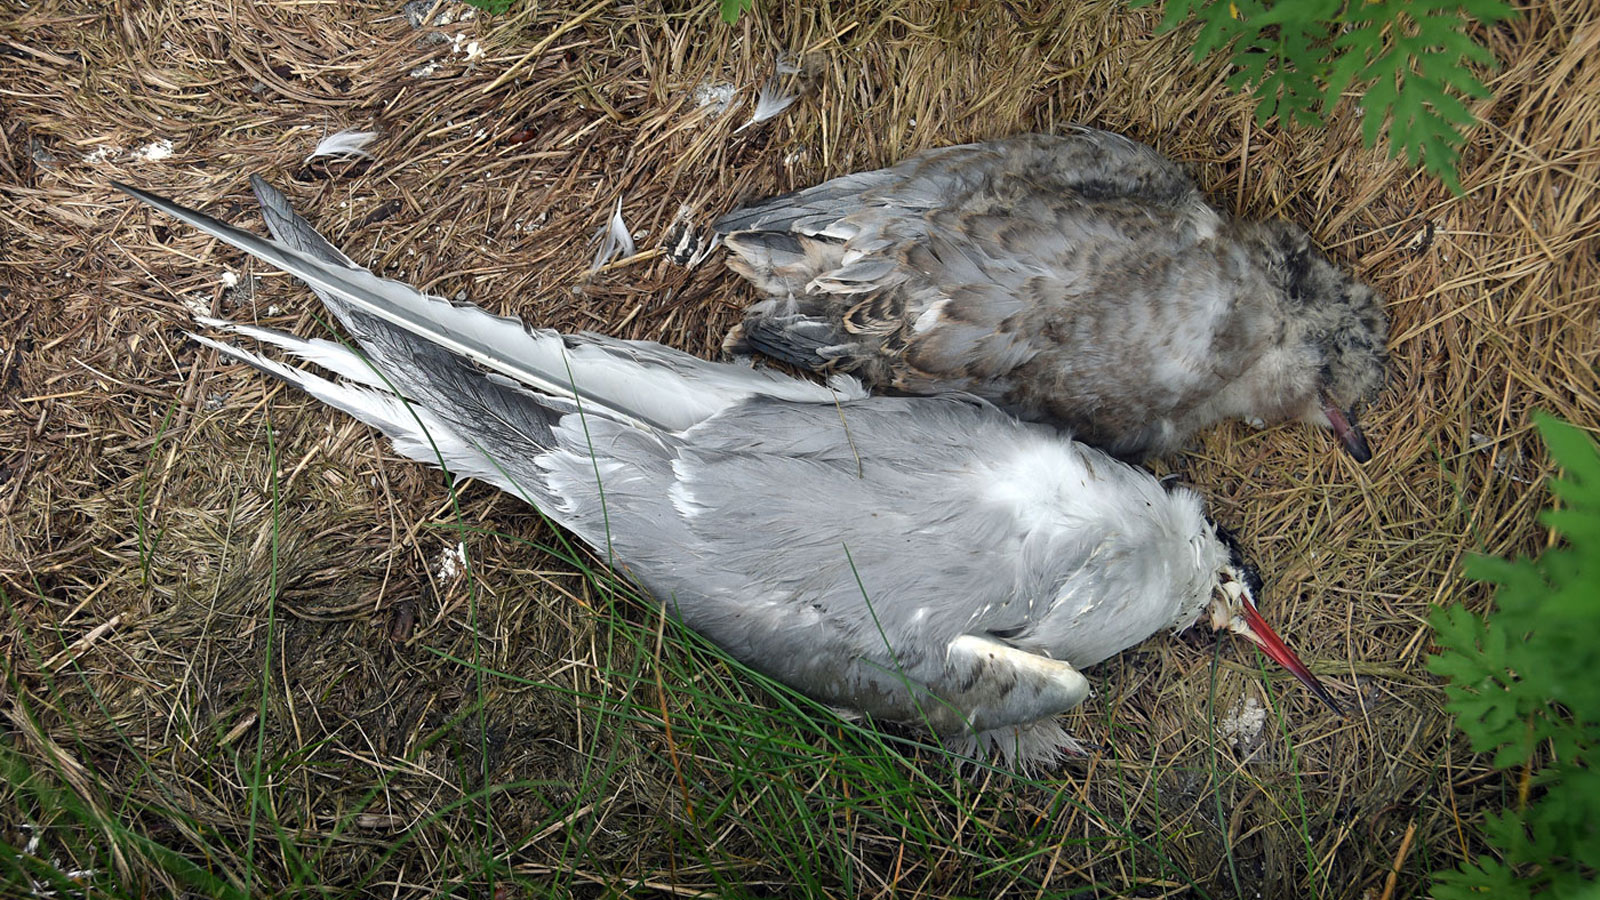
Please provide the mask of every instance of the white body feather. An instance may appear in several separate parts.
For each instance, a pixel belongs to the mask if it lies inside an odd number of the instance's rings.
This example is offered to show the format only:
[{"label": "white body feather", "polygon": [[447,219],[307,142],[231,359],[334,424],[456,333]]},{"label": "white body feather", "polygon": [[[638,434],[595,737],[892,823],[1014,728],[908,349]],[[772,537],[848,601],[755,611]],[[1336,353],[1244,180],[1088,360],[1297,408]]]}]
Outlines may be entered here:
[{"label": "white body feather", "polygon": [[306,158],[307,162],[324,157],[347,157],[370,158],[372,154],[365,148],[381,134],[377,131],[365,132],[353,130],[342,130],[322,139]]}]

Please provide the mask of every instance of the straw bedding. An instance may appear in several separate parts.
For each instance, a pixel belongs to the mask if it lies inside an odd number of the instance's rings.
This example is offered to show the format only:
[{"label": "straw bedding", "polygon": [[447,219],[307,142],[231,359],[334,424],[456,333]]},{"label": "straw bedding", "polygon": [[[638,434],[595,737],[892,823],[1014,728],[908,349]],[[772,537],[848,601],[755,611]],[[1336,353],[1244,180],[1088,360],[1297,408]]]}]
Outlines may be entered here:
[{"label": "straw bedding", "polygon": [[[1600,277],[1600,19],[1594,2],[1535,5],[1486,39],[1502,62],[1462,166],[1463,197],[1359,144],[1359,117],[1343,106],[1320,132],[1257,126],[1218,62],[1192,63],[1185,33],[1154,35],[1157,13],[1110,2],[769,3],[727,27],[710,4],[550,3],[494,19],[443,3],[420,25],[388,4],[83,3],[41,0],[0,20],[0,562],[6,613],[0,745],[91,808],[183,853],[227,833],[237,856],[204,864],[235,873],[255,840],[261,890],[293,869],[275,836],[249,831],[255,801],[310,842],[346,823],[316,867],[328,888],[420,897],[474,879],[444,862],[467,837],[525,878],[592,892],[692,893],[738,880],[756,894],[990,895],[1022,883],[1039,895],[1412,896],[1433,870],[1476,850],[1470,825],[1516,792],[1467,751],[1425,669],[1430,604],[1488,602],[1458,571],[1465,554],[1534,552],[1549,540],[1537,518],[1551,466],[1528,425],[1535,408],[1596,428]],[[571,693],[675,703],[658,679],[672,640],[630,662],[613,657],[606,600],[571,566],[537,549],[560,538],[515,499],[398,460],[366,429],[196,348],[181,335],[195,310],[313,334],[323,329],[309,292],[112,192],[117,177],[257,229],[245,176],[263,172],[339,246],[380,273],[550,327],[591,329],[711,355],[751,294],[715,257],[688,270],[659,249],[680,215],[702,228],[733,205],[939,145],[1079,122],[1126,133],[1183,162],[1221,206],[1245,215],[1290,217],[1389,298],[1394,382],[1366,419],[1378,458],[1358,468],[1313,430],[1222,425],[1170,463],[1243,535],[1269,580],[1264,610],[1354,710],[1343,722],[1207,635],[1160,636],[1091,672],[1098,695],[1067,723],[1103,749],[1036,784],[951,776],[950,853],[862,825],[845,863],[803,886],[762,858],[758,821],[722,831],[697,869],[672,850],[691,818],[671,719],[605,730]],[[1031,858],[1019,883],[988,875],[960,847],[975,818]],[[619,200],[640,252],[591,274],[594,238]],[[368,160],[305,160],[318,139],[344,128],[381,131]],[[173,876],[154,853],[112,853],[113,877],[158,891]],[[777,118],[744,129],[760,87],[776,75],[800,99]],[[0,799],[0,822],[48,819],[15,784]],[[542,830],[573,784],[598,784],[602,795]],[[1098,842],[1113,831],[1156,842],[1177,869],[1155,867],[1134,841]],[[625,602],[617,615],[651,632],[650,608]],[[821,804],[849,795],[850,784],[818,783]],[[256,754],[287,763],[257,778]],[[593,758],[628,761],[596,776]],[[801,71],[778,75],[780,52]]]}]

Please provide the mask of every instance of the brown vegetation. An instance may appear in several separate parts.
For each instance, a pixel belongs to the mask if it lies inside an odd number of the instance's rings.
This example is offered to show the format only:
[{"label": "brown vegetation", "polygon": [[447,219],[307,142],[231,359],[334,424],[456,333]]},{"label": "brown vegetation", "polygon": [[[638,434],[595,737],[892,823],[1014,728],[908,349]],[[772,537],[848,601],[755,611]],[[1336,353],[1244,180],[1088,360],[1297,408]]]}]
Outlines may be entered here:
[{"label": "brown vegetation", "polygon": [[[326,846],[314,868],[327,889],[422,897],[458,884],[480,893],[492,857],[528,892],[732,893],[740,882],[756,895],[1118,895],[1378,896],[1398,862],[1397,897],[1473,849],[1472,824],[1509,792],[1453,731],[1425,661],[1430,604],[1487,601],[1459,576],[1463,555],[1537,550],[1549,464],[1528,423],[1534,408],[1599,427],[1600,19],[1594,2],[1532,5],[1488,40],[1502,62],[1462,169],[1463,197],[1359,144],[1359,119],[1346,106],[1322,132],[1254,126],[1251,101],[1228,93],[1220,63],[1192,64],[1185,32],[1153,36],[1157,13],[1110,2],[769,3],[729,28],[711,5],[538,4],[537,12],[416,27],[389,4],[89,3],[41,0],[0,20],[0,588],[4,593],[0,741],[14,780],[0,798],[0,838],[20,848],[43,826],[40,857],[160,894],[175,876],[146,845],[84,830],[15,781],[21,770],[238,885],[265,893],[297,871],[287,847]],[[1268,580],[1267,613],[1354,712],[1343,722],[1207,635],[1161,636],[1089,672],[1098,694],[1068,724],[1103,750],[1036,783],[964,782],[924,749],[911,761],[948,796],[863,800],[822,751],[799,789],[817,820],[786,825],[839,848],[807,884],[774,861],[753,788],[705,761],[750,752],[757,740],[716,742],[681,724],[700,709],[688,689],[738,693],[738,678],[680,685],[677,673],[723,668],[663,640],[647,606],[610,607],[591,581],[535,546],[558,538],[531,508],[476,484],[452,493],[439,474],[396,458],[371,431],[185,340],[194,308],[308,334],[324,329],[309,291],[114,193],[115,177],[260,231],[245,176],[262,172],[341,248],[383,274],[546,326],[597,330],[711,355],[751,293],[714,258],[689,271],[657,251],[683,203],[700,226],[738,202],[891,162],[921,148],[1075,123],[1128,133],[1184,163],[1222,206],[1247,215],[1290,217],[1390,298],[1394,383],[1366,419],[1378,458],[1361,468],[1308,428],[1221,426],[1175,465],[1245,537]],[[780,118],[738,132],[782,50],[802,61],[801,100]],[[593,237],[619,199],[642,252],[588,276]],[[368,162],[303,161],[319,137],[346,128],[382,130]],[[1220,723],[1249,699],[1278,711],[1259,734],[1230,742]],[[947,831],[940,845],[886,825],[909,802]],[[697,86],[727,83],[742,104],[722,116],[695,101]],[[707,833],[700,818],[723,795],[741,805]],[[464,541],[471,574],[441,575],[441,560]],[[142,159],[138,150],[166,138],[171,156]],[[616,614],[647,640],[618,641]],[[763,726],[788,730],[782,707]],[[98,842],[119,849],[79,861]]]}]

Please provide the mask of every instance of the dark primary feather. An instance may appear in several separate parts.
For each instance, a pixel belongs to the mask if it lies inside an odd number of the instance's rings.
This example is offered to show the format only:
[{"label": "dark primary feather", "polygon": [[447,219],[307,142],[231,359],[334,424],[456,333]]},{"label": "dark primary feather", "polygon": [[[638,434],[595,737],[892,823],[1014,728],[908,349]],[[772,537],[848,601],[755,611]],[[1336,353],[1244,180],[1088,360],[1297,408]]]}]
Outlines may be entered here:
[{"label": "dark primary feather", "polygon": [[[920,394],[959,391],[984,397],[1025,418],[1067,426],[1079,437],[1127,458],[1164,453],[1179,447],[1196,429],[1229,417],[1336,425],[1328,415],[1369,401],[1384,383],[1386,325],[1380,296],[1318,255],[1302,230],[1284,222],[1239,222],[1210,207],[1183,170],[1146,146],[1107,132],[1077,128],[1066,136],[1034,135],[928,151],[885,170],[854,174],[730,213],[716,224],[733,252],[729,264],[766,294],[729,338],[730,349],[753,349],[814,370],[856,374],[871,387]],[[1339,435],[1355,453],[1359,432]]]}]

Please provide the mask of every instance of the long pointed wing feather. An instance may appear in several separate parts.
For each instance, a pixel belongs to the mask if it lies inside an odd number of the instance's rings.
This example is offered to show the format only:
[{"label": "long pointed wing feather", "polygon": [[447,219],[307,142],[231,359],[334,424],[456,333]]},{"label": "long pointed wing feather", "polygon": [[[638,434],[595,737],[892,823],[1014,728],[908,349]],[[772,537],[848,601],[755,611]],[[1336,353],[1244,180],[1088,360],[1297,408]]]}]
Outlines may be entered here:
[{"label": "long pointed wing feather", "polygon": [[[454,304],[354,265],[290,209],[282,196],[260,181],[256,186],[267,211],[269,225],[282,240],[265,239],[159,196],[115,182],[116,188],[304,280],[348,327],[354,329],[353,312],[396,330],[395,338],[436,345],[543,394],[579,400],[597,412],[638,427],[683,430],[750,396],[764,395],[796,401],[828,403],[865,395],[855,380],[838,377],[825,386],[767,370],[707,362],[662,346],[586,334],[566,336],[550,330],[529,328],[517,319],[497,316],[475,306]],[[382,348],[372,344],[364,349],[373,354]]]},{"label": "long pointed wing feather", "polygon": [[[384,381],[371,365],[339,343],[319,338],[306,339],[277,330],[258,327],[216,318],[197,316],[195,321],[209,328],[237,333],[261,342],[280,347],[299,358],[316,364],[345,378],[370,387],[389,390]],[[215,342],[191,335],[208,346],[215,346]]]},{"label": "long pointed wing feather", "polygon": [[[468,476],[483,479],[525,498],[527,494],[501,475],[500,469],[477,448],[424,406],[409,404],[386,390],[331,381],[307,371],[272,360],[235,345],[190,333],[190,339],[290,384],[311,396],[381,431],[388,436],[397,451],[413,460]],[[299,356],[314,359],[313,354],[279,341],[273,341]]]},{"label": "long pointed wing feather", "polygon": [[[519,321],[492,315],[476,307],[458,307],[443,301],[425,306],[417,302],[420,292],[399,283],[381,279],[365,269],[334,266],[311,255],[235,227],[157,195],[114,181],[113,186],[129,195],[289,273],[315,288],[409,333],[537,389],[561,396],[584,395],[568,381],[554,376],[550,366],[537,368],[517,361],[516,349],[535,359],[549,358],[551,347],[539,346],[540,338],[528,334]],[[529,338],[524,347],[507,347],[507,323]],[[629,410],[617,409],[635,420],[646,419]],[[587,397],[599,404],[601,398]]]}]

